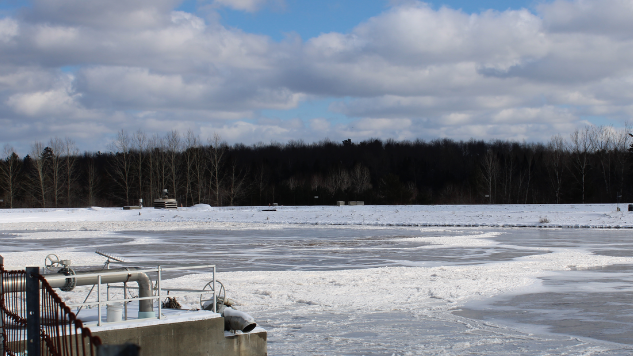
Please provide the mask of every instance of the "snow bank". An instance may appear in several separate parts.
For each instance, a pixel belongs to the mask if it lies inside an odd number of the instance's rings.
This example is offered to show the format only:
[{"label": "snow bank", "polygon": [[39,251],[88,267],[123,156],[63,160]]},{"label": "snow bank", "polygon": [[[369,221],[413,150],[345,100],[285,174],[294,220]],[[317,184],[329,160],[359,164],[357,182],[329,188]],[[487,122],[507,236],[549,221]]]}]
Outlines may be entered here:
[{"label": "snow bank", "polygon": [[[277,207],[277,211],[263,211],[265,207],[212,207],[206,204],[200,204],[176,210],[157,210],[149,207],[138,210],[124,210],[117,208],[53,209],[0,209],[0,229],[33,230],[51,228],[57,230],[93,230],[108,231],[131,230],[161,230],[227,228],[238,228],[243,223],[266,225],[272,224],[359,226],[484,227],[590,228],[633,228],[633,214],[626,211],[616,211],[616,204],[572,205],[498,205],[384,206],[340,206]],[[540,223],[541,218],[546,218],[550,223]],[[620,209],[625,209],[628,204],[620,204]]]}]

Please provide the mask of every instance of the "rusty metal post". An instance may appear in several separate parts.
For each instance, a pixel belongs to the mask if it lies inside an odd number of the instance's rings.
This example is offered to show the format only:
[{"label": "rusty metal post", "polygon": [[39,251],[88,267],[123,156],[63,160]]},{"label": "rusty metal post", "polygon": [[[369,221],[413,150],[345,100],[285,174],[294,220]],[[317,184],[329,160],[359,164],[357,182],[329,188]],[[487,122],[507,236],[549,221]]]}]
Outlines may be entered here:
[{"label": "rusty metal post", "polygon": [[26,267],[26,290],[27,312],[27,350],[29,355],[38,355],[41,353],[40,342],[40,298],[39,267]]},{"label": "rusty metal post", "polygon": [[0,350],[0,355],[5,355],[4,344],[5,344],[4,335],[4,324],[3,305],[4,298],[3,277],[3,273],[1,273],[4,269],[3,262],[4,261],[3,256],[0,255]]}]

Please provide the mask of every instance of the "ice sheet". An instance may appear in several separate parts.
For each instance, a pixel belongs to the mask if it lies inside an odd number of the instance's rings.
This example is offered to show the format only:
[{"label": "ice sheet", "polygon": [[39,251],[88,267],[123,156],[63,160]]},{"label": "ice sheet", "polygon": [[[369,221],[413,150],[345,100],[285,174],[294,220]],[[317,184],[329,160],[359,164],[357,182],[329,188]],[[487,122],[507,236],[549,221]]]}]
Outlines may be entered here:
[{"label": "ice sheet", "polygon": [[[615,211],[615,205],[589,205],[535,206],[490,206],[280,207],[277,212],[261,212],[259,207],[219,208],[204,206],[168,211],[145,209],[133,212],[116,209],[40,209],[0,211],[0,243],[7,266],[42,265],[44,256],[52,251],[76,264],[101,265],[104,260],[91,252],[97,247],[116,252],[128,260],[147,266],[159,264],[197,264],[220,261],[218,277],[227,287],[239,310],[252,314],[269,332],[269,353],[277,355],[314,354],[397,354],[497,355],[588,354],[629,354],[632,347],[604,321],[617,315],[619,325],[633,326],[633,311],[628,308],[629,282],[633,281],[633,250],[628,231],[617,227],[633,228],[633,214]],[[201,287],[212,278],[209,274],[187,274],[165,281],[164,287]],[[589,322],[604,328],[602,334],[591,334],[572,325],[552,322],[558,317]],[[86,293],[84,286],[64,296],[65,301],[79,301]],[[546,226],[550,229],[480,228],[484,226]],[[605,307],[592,310],[582,297],[594,303],[605,303]],[[542,225],[537,221],[545,215],[553,223]],[[558,229],[562,226],[612,229]],[[180,301],[193,305],[197,300],[191,296]],[[559,299],[569,303],[558,305],[550,301]]]}]

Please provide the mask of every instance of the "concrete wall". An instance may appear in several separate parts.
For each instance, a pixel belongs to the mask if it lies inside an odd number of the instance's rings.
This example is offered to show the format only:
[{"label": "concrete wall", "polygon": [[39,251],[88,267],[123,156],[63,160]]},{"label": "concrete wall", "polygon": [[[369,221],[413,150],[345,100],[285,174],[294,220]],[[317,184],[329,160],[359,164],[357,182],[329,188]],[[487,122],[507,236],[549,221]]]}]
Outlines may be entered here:
[{"label": "concrete wall", "polygon": [[141,346],[140,356],[172,356],[176,355],[205,356],[267,356],[267,335],[266,331],[258,332],[254,331],[247,334],[241,334],[225,337],[224,328],[224,318],[220,318],[145,326],[132,328],[93,332],[93,335],[99,336],[104,344],[122,344],[130,342]]}]

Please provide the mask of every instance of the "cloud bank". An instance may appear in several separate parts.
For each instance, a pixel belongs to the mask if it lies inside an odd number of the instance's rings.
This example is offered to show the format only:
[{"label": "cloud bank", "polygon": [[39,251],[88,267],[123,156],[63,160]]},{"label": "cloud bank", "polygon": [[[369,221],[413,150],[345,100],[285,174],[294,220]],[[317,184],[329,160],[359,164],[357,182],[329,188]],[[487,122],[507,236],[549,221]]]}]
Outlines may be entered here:
[{"label": "cloud bank", "polygon": [[[435,9],[422,2],[397,2],[381,14],[358,24],[350,33],[325,33],[307,40],[292,35],[282,42],[222,25],[215,17],[173,10],[180,4],[175,0],[103,1],[69,0],[37,0],[13,16],[0,18],[0,141],[24,147],[36,139],[45,140],[55,135],[74,137],[84,149],[103,149],[113,133],[121,129],[161,133],[174,129],[193,129],[204,137],[218,132],[231,142],[249,143],[301,139],[308,141],[349,138],[359,140],[374,137],[402,139],[426,138],[544,140],[557,133],[565,134],[586,123],[621,125],[633,112],[631,101],[633,94],[633,2],[629,0],[558,0],[540,5],[535,11],[525,10],[469,14],[446,7]],[[271,3],[263,0],[214,0],[213,5],[253,12]],[[286,118],[306,102],[330,101],[328,112]]]}]

